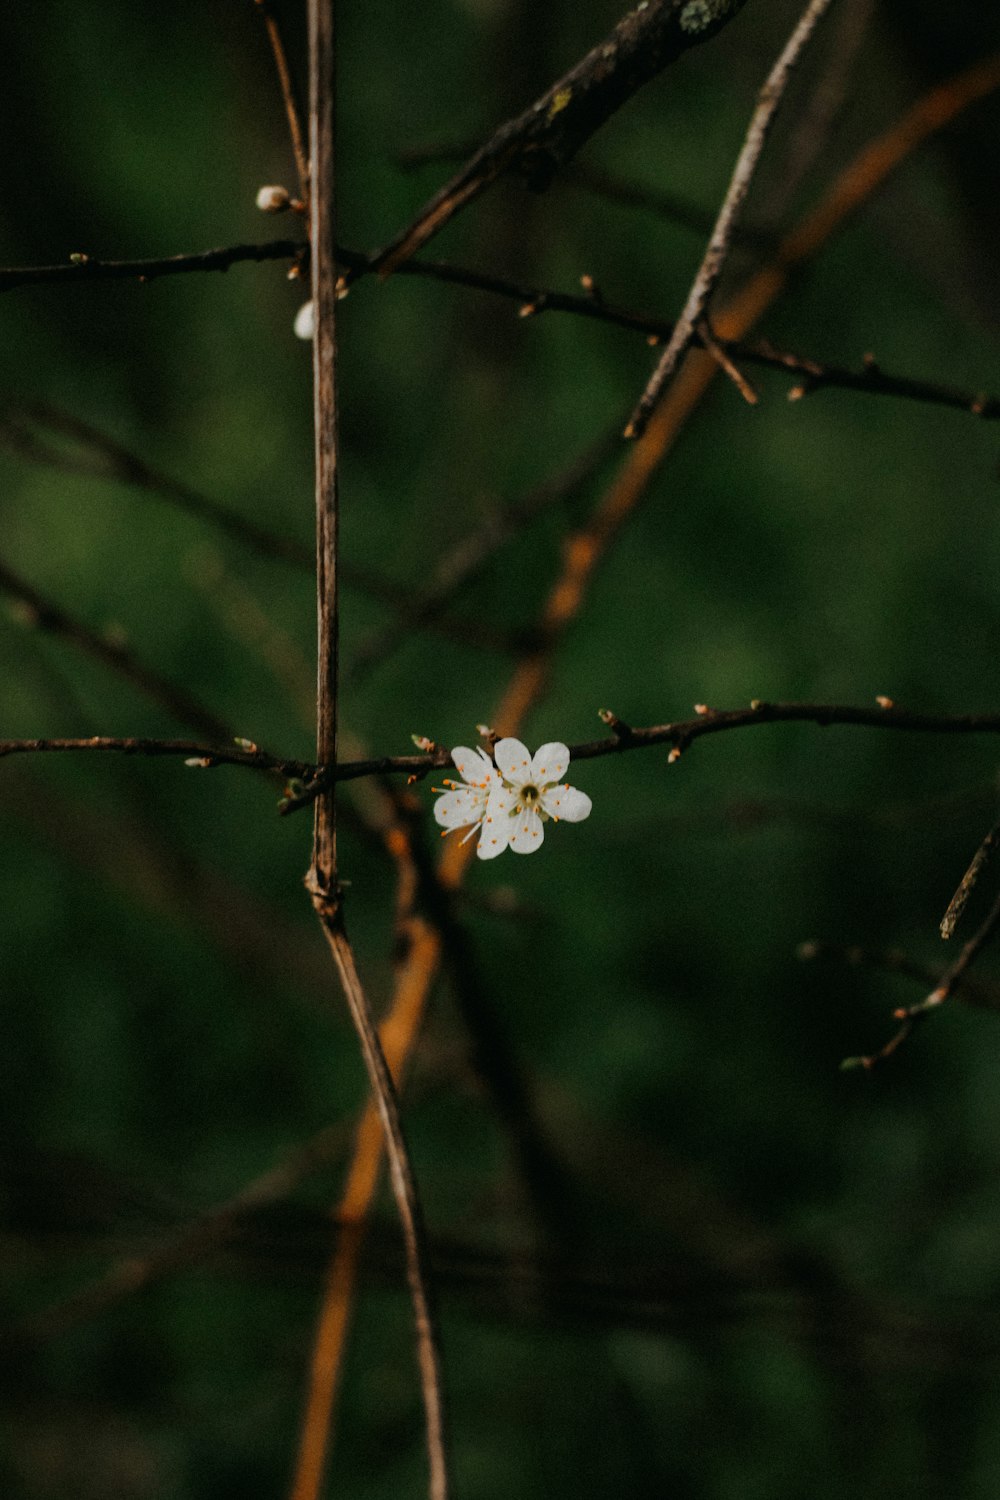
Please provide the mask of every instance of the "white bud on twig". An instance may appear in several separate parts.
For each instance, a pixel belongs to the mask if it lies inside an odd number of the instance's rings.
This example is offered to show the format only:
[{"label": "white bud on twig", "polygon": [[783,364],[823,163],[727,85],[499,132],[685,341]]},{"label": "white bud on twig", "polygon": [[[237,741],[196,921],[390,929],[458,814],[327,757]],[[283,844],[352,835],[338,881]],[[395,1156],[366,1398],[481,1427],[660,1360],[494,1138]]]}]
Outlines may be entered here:
[{"label": "white bud on twig", "polygon": [[257,209],[265,213],[278,213],[287,210],[290,205],[290,195],[287,189],[279,185],[265,185],[258,190],[255,201]]},{"label": "white bud on twig", "polygon": [[294,332],[297,337],[304,340],[313,340],[315,333],[314,301],[310,300],[299,308],[294,321]]}]

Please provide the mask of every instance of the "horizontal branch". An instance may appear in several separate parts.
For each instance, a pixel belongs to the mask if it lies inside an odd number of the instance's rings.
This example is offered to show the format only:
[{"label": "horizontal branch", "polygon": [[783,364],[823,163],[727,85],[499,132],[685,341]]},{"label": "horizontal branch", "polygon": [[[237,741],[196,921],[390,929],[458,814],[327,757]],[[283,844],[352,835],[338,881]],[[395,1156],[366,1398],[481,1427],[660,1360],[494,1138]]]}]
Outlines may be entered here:
[{"label": "horizontal branch", "polygon": [[247,741],[226,746],[210,745],[192,740],[93,736],[82,738],[0,739],[0,759],[17,754],[34,753],[99,752],[156,757],[182,757],[205,768],[218,765],[237,765],[275,773],[289,778],[308,779],[316,775],[317,767],[311,763],[269,755]]},{"label": "horizontal branch", "polygon": [[[900,731],[948,734],[1000,734],[1000,713],[964,714],[932,714],[898,708],[888,700],[874,707],[811,703],[776,703],[754,700],[746,708],[715,710],[699,705],[696,718],[635,729],[603,710],[605,722],[614,723],[614,733],[607,737],[569,746],[570,760],[588,760],[642,748],[670,745],[672,762],[697,739],[707,735],[775,723],[806,722],[822,727],[845,725]],[[438,744],[429,752],[341,762],[334,767],[271,755],[247,741],[218,747],[185,740],[93,737],[80,739],[0,739],[0,758],[19,753],[97,751],[156,756],[181,756],[206,768],[218,765],[240,765],[276,773],[304,784],[285,799],[281,810],[288,813],[309,804],[332,783],[369,777],[403,774],[416,780],[452,765],[450,750]]]},{"label": "horizontal branch", "polygon": [[[789,399],[796,399],[825,388],[840,388],[865,394],[895,397],[960,410],[988,420],[1000,420],[1000,398],[931,380],[890,374],[869,354],[858,369],[822,363],[812,358],[775,347],[769,340],[744,341],[724,339],[716,331],[712,337],[720,350],[735,361],[778,370],[797,378]],[[23,285],[43,283],[70,284],[110,279],[148,281],[175,274],[223,270],[240,261],[292,260],[303,264],[309,247],[302,241],[281,240],[255,245],[235,246],[157,259],[102,261],[88,258],[80,263],[0,269],[0,293]],[[445,282],[517,302],[522,318],[548,312],[561,312],[620,327],[657,341],[670,340],[674,322],[612,305],[603,299],[519,283],[510,279],[443,261],[409,260],[398,266],[395,273]],[[341,246],[336,256],[351,282],[375,270],[376,256]],[[703,343],[700,333],[694,342]]]},{"label": "horizontal branch", "polygon": [[171,275],[203,271],[224,271],[237,262],[298,259],[306,247],[294,240],[279,240],[260,244],[245,244],[168,257],[127,261],[106,261],[80,253],[64,264],[0,269],[0,293],[25,285],[52,283],[87,283],[97,280],[120,279],[145,282]]}]

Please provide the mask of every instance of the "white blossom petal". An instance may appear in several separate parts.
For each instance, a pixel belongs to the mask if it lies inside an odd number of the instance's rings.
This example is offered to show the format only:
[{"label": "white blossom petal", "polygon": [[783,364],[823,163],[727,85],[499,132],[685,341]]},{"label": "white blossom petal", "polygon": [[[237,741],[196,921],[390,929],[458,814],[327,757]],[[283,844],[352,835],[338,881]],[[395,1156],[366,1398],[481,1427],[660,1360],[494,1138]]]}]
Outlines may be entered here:
[{"label": "white blossom petal", "polygon": [[530,780],[532,763],[530,753],[525,745],[516,738],[504,738],[497,742],[493,750],[496,764],[504,778],[513,785],[519,787]]},{"label": "white blossom petal", "polygon": [[560,781],[564,777],[570,761],[570,755],[567,746],[560,742],[552,742],[542,745],[531,760],[531,780],[541,786]]},{"label": "white blossom petal", "polygon": [[493,765],[488,756],[480,750],[474,750],[464,746],[457,746],[451,752],[452,760],[464,781],[475,786],[487,784],[495,774]]},{"label": "white blossom petal", "polygon": [[529,854],[541,846],[544,836],[544,825],[536,807],[519,807],[511,821],[512,829],[509,840],[511,849],[518,854]]},{"label": "white blossom petal", "polygon": [[486,803],[484,794],[474,787],[460,787],[449,791],[437,799],[434,806],[434,816],[437,823],[447,829],[455,829],[477,824],[482,820]]},{"label": "white blossom petal", "polygon": [[492,819],[488,817],[484,821],[477,849],[477,856],[483,860],[491,859],[502,853],[509,845],[513,821],[506,817]]},{"label": "white blossom petal", "polygon": [[583,792],[564,784],[559,786],[546,788],[541,795],[541,803],[545,812],[555,819],[574,823],[579,822],[588,817],[592,809],[591,799]]}]

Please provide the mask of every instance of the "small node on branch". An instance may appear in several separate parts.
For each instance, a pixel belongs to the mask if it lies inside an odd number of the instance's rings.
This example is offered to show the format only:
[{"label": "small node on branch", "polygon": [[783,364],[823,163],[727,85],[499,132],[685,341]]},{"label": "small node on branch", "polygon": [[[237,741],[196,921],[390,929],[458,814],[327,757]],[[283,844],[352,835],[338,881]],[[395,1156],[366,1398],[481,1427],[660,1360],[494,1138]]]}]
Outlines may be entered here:
[{"label": "small node on branch", "polygon": [[680,759],[682,752],[681,747],[675,745],[669,752],[667,758],[668,764],[674,764]]},{"label": "small node on branch", "polygon": [[630,741],[634,736],[632,728],[610,709],[600,709],[598,713],[599,718],[610,728],[615,737],[621,741]]},{"label": "small node on branch", "polygon": [[647,347],[656,348],[661,344],[662,340],[660,335],[655,333],[649,333],[646,338]]},{"label": "small node on branch", "polygon": [[255,742],[247,738],[239,737],[234,737],[234,743],[241,749],[250,754],[255,754],[259,753],[259,747]]},{"label": "small node on branch", "polygon": [[485,724],[477,724],[476,731],[480,738],[490,746],[491,750],[501,737],[496,730]]},{"label": "small node on branch", "polygon": [[518,308],[518,318],[525,319],[535,316],[544,309],[545,300],[543,296],[538,298],[524,303]]},{"label": "small node on branch", "polygon": [[602,293],[593,276],[588,273],[585,273],[580,276],[580,284],[585,294],[598,304],[603,304],[604,298]]},{"label": "small node on branch", "polygon": [[694,711],[698,716],[703,717],[711,716],[715,711],[709,705],[702,703],[697,703],[693,705]]},{"label": "small node on branch", "polygon": [[877,376],[881,373],[879,365],[874,354],[870,352],[866,352],[862,357],[862,364],[866,374],[873,376]]},{"label": "small node on branch", "polygon": [[203,756],[205,757],[190,757],[184,760],[185,766],[193,768],[211,768],[215,763],[211,757]]},{"label": "small node on branch", "polygon": [[255,200],[255,205],[259,211],[269,214],[275,214],[287,211],[291,205],[291,196],[286,188],[280,185],[273,184],[263,186],[258,190]]},{"label": "small node on branch", "polygon": [[886,710],[891,710],[895,708],[895,703],[893,699],[886,695],[876,695],[876,702],[878,706]]},{"label": "small node on branch", "polygon": [[88,254],[80,252],[70,253],[69,259],[70,263],[77,266],[82,266],[87,265],[90,259]]},{"label": "small node on branch", "polygon": [[436,742],[431,738],[424,735],[413,733],[410,737],[413,744],[419,750],[428,753],[433,753],[439,748]]}]

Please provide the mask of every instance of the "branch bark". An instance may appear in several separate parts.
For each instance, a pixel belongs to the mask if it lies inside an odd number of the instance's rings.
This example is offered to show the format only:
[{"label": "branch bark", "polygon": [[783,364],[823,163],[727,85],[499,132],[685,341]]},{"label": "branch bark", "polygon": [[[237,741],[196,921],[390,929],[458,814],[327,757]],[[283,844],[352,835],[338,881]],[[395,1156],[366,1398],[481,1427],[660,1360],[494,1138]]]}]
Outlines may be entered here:
[{"label": "branch bark", "polygon": [[[318,651],[317,676],[317,760],[327,766],[336,766],[338,713],[338,481],[335,194],[335,45],[333,0],[308,0],[310,124],[310,254],[315,327],[313,348]],[[397,1096],[346,931],[337,871],[335,782],[329,782],[315,801],[312,862],[305,881],[333,958],[357,1035],[383,1132],[394,1196],[401,1223],[415,1326],[430,1475],[430,1500],[448,1500],[448,1478],[440,1357],[429,1283],[426,1238],[414,1175],[402,1129]],[[310,1390],[291,1500],[316,1500],[322,1482],[329,1432],[329,1405],[315,1388]]]},{"label": "branch bark", "polygon": [[590,138],[634,93],[690,48],[711,38],[741,10],[746,0],[645,0],[617,23],[612,32],[526,110],[499,127],[465,165],[375,258],[375,266],[383,276],[392,273],[467,205],[507,171],[518,171],[534,189],[544,189]]}]

